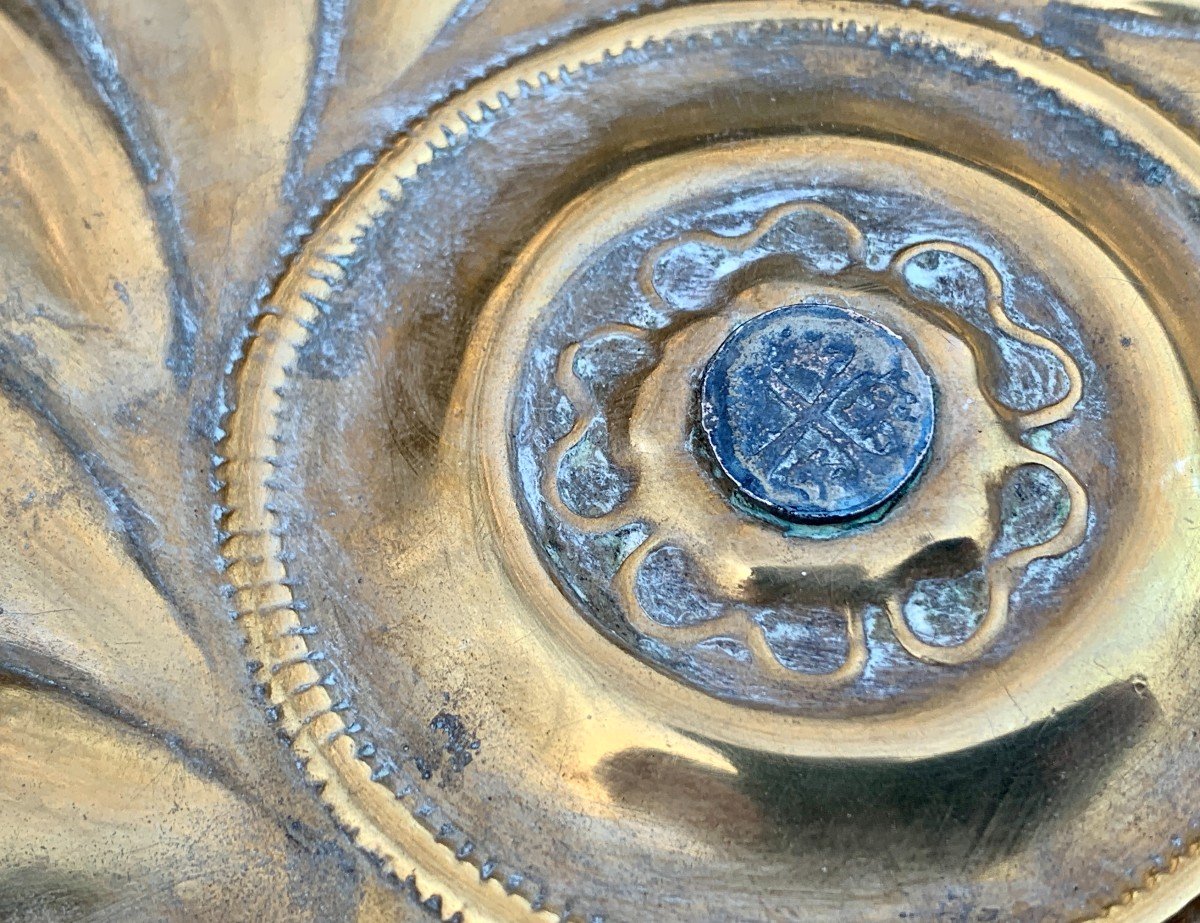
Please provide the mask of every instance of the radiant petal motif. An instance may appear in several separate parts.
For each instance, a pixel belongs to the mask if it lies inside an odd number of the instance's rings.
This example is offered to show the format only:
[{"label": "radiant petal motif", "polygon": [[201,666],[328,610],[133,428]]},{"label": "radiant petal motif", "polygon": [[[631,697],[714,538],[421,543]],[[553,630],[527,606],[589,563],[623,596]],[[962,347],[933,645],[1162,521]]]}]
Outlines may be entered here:
[{"label": "radiant petal motif", "polygon": [[[280,187],[289,163],[304,167],[301,145],[291,141],[306,96],[313,92],[310,52],[328,25],[302,4],[197,2],[29,4],[19,1],[0,6],[0,454],[7,467],[0,546],[0,816],[0,917],[7,919],[320,919],[409,915],[412,901],[343,845],[322,808],[278,800],[277,792],[301,790],[255,700],[214,576],[208,456],[230,321],[244,310],[279,253],[284,230],[309,208]],[[392,43],[382,69],[363,57],[348,83],[391,82],[403,66]],[[363,3],[344,25],[348,43],[361,49],[382,38]],[[363,114],[325,110],[324,125],[349,126]],[[429,3],[430,29],[451,13],[450,5]]]}]

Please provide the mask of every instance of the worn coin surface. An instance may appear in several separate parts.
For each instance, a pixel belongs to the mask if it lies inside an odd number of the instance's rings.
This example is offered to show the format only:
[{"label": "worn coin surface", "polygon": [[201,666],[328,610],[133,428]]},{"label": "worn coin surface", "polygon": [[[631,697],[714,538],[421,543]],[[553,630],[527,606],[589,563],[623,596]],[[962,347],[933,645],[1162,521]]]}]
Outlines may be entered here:
[{"label": "worn coin surface", "polygon": [[707,367],[703,382],[702,425],[715,459],[740,496],[765,511],[795,522],[819,522],[849,518],[874,510],[898,493],[914,476],[933,439],[934,399],[930,378],[898,334],[850,309],[824,304],[805,304],[782,307],[744,322],[724,342]]}]

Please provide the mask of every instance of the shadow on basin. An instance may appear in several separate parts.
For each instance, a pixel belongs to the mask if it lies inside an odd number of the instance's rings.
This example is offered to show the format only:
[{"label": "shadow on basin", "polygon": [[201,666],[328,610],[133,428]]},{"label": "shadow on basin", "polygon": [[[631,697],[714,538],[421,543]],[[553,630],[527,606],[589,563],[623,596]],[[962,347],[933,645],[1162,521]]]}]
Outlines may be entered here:
[{"label": "shadow on basin", "polygon": [[1160,709],[1143,683],[1132,680],[1112,685],[1043,722],[969,750],[911,763],[792,759],[722,746],[718,747],[738,771],[725,774],[672,754],[646,749],[623,750],[598,768],[599,777],[615,801],[641,813],[660,815],[675,825],[694,828],[692,835],[715,842],[786,853],[837,856],[840,863],[887,861],[905,867],[987,865],[1017,851],[1039,827],[1068,818],[1103,786],[1118,760],[1135,746]]}]

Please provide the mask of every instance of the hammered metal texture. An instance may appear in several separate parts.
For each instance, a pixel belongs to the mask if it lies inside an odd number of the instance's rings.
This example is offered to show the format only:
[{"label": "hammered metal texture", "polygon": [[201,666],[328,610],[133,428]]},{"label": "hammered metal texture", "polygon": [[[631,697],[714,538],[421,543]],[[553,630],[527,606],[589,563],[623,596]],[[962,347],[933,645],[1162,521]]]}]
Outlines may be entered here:
[{"label": "hammered metal texture", "polygon": [[0,919],[579,921],[1181,921],[1200,889],[1200,648],[1196,644],[1200,494],[1200,14],[1182,3],[977,1],[951,5],[809,0],[708,2],[288,0],[0,0],[0,449],[6,462],[0,591]]}]

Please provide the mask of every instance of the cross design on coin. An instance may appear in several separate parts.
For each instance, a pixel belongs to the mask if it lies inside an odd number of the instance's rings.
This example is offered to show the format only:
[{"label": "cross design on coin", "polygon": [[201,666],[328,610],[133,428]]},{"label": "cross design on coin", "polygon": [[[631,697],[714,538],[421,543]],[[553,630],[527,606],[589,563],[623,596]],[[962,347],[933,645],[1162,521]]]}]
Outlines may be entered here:
[{"label": "cross design on coin", "polygon": [[891,331],[851,311],[827,305],[795,305],[765,313],[739,326],[722,345],[706,370],[702,399],[702,422],[717,462],[745,500],[774,514],[801,521],[846,518],[876,507],[894,495],[912,476],[928,448],[933,426],[933,399],[931,383],[907,346]]}]

